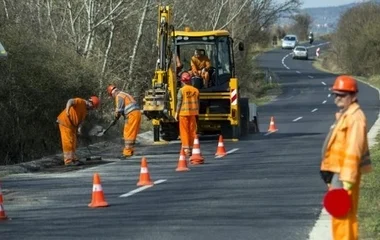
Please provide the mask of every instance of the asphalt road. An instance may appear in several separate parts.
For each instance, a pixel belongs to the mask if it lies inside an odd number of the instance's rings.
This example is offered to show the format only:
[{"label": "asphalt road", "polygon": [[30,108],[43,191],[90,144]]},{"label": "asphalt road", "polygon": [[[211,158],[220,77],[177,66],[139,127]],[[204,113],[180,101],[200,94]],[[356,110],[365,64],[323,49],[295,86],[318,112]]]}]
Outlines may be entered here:
[{"label": "asphalt road", "polygon": [[[120,152],[120,146],[115,144],[115,151],[102,156],[109,163],[78,171],[61,173],[41,173],[12,175],[1,180],[5,199],[4,207],[11,220],[0,222],[0,239],[151,239],[160,240],[183,239],[209,239],[306,240],[321,210],[321,202],[325,187],[319,177],[320,151],[329,126],[333,123],[336,109],[328,89],[333,82],[335,76],[312,69],[312,61],[293,60],[289,57],[284,58],[291,50],[275,50],[261,56],[259,60],[261,65],[277,73],[284,89],[283,94],[274,101],[260,108],[259,122],[262,133],[250,136],[238,142],[225,142],[226,149],[235,151],[223,158],[215,158],[214,154],[217,146],[217,139],[201,140],[201,150],[206,160],[206,164],[198,166],[190,166],[191,172],[175,172],[179,153],[179,144],[140,147],[139,155],[130,160],[121,161],[111,157]],[[360,83],[359,99],[368,119],[369,128],[375,122],[379,107],[378,92]],[[91,209],[86,205],[91,201],[92,177],[95,171],[100,174],[106,199],[110,205],[106,208]],[[140,171],[140,161],[142,155],[147,157],[150,175],[153,181],[159,181],[153,187],[134,192]],[[274,117],[278,132],[266,134],[271,116]],[[119,197],[127,193],[131,194],[126,197]]]}]

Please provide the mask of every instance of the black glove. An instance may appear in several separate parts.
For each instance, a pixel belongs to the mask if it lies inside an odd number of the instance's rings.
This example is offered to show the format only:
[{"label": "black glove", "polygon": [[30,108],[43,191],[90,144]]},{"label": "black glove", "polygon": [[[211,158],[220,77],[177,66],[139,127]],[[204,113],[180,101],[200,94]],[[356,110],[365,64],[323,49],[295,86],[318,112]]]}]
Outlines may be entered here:
[{"label": "black glove", "polygon": [[334,173],[335,172],[326,171],[322,171],[321,169],[320,174],[322,179],[326,184],[330,184],[332,180]]}]

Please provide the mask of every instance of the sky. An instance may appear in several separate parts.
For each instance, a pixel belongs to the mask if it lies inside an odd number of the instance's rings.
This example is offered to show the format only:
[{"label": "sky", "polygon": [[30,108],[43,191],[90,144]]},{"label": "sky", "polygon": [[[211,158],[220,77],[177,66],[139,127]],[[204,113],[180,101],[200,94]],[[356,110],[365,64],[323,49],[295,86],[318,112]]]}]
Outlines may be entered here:
[{"label": "sky", "polygon": [[[356,0],[303,0],[303,6],[302,4],[301,8],[320,7],[335,6],[337,6],[342,5],[350,3],[356,2]],[[281,0],[283,1],[285,0]]]}]

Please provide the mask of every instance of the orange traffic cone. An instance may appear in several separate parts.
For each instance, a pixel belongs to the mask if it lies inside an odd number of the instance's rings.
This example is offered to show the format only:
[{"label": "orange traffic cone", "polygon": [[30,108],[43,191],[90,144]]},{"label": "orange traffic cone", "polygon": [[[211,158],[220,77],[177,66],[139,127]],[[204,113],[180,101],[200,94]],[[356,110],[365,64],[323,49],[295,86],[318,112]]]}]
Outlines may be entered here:
[{"label": "orange traffic cone", "polygon": [[278,130],[275,125],[273,116],[272,115],[270,122],[269,129],[268,127],[268,132],[274,132]]},{"label": "orange traffic cone", "polygon": [[151,181],[149,172],[148,170],[147,161],[145,157],[143,157],[141,161],[141,167],[139,181],[137,184],[137,186],[153,185],[154,183]]},{"label": "orange traffic cone", "polygon": [[108,205],[108,204],[105,199],[103,190],[101,184],[100,177],[98,173],[95,173],[93,176],[93,183],[92,200],[90,204],[87,205],[92,208],[101,207],[107,207]]},{"label": "orange traffic cone", "polygon": [[220,134],[219,139],[216,153],[214,154],[217,156],[223,156],[227,155],[224,145],[222,134],[221,136]]},{"label": "orange traffic cone", "polygon": [[183,148],[181,146],[180,154],[177,167],[176,170],[177,171],[188,171],[190,170],[187,166],[186,158],[185,153]]},{"label": "orange traffic cone", "polygon": [[193,145],[192,154],[192,155],[189,160],[190,160],[190,163],[195,165],[198,164],[202,164],[204,163],[204,159],[202,155],[201,154],[200,146],[198,136],[195,136]]},{"label": "orange traffic cone", "polygon": [[3,198],[2,194],[1,185],[0,186],[0,220],[4,220],[8,219],[7,214],[6,216],[5,210],[3,206]]}]

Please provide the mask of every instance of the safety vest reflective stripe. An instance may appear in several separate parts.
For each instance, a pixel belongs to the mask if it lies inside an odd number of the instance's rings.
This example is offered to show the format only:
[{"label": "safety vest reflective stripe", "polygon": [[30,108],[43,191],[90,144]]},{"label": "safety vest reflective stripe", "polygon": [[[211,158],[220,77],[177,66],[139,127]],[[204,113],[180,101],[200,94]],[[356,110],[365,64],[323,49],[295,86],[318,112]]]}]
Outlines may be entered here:
[{"label": "safety vest reflective stripe", "polygon": [[127,105],[124,109],[124,114],[127,114],[134,110],[138,110],[139,108],[139,106],[135,103],[131,103]]},{"label": "safety vest reflective stripe", "polygon": [[74,157],[74,152],[70,151],[68,152],[64,152],[63,154],[65,159],[73,159]]},{"label": "safety vest reflective stripe", "polygon": [[126,93],[122,92],[118,95],[124,99],[124,103],[125,105],[124,110],[124,114],[126,115],[132,111],[134,110],[138,110],[139,108],[138,104],[136,102],[132,96]]}]

